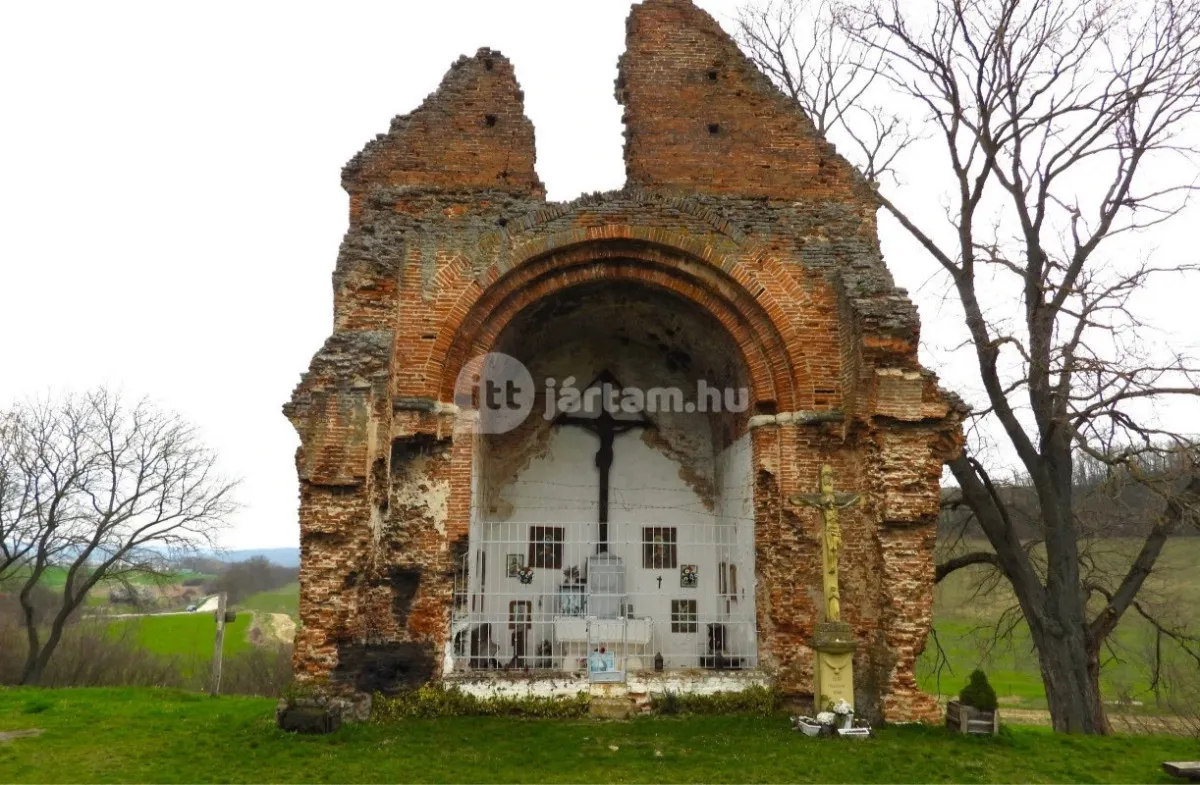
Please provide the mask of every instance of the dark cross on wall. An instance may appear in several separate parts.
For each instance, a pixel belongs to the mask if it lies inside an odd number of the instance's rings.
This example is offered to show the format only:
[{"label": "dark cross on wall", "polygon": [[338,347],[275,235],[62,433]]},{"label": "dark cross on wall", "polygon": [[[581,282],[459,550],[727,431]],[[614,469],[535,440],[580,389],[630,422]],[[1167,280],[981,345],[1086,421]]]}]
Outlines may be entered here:
[{"label": "dark cross on wall", "polygon": [[[598,436],[600,444],[595,457],[595,464],[599,471],[598,511],[599,539],[596,553],[606,553],[608,549],[608,539],[610,472],[614,458],[614,442],[617,435],[638,428],[654,428],[654,423],[639,413],[637,419],[615,419],[603,404],[606,396],[602,394],[599,414],[595,416],[577,416],[564,413],[555,418],[554,424],[581,427]],[[606,384],[619,391],[623,388],[610,372],[605,371],[584,390],[585,397],[587,390],[597,387],[603,388]]]}]

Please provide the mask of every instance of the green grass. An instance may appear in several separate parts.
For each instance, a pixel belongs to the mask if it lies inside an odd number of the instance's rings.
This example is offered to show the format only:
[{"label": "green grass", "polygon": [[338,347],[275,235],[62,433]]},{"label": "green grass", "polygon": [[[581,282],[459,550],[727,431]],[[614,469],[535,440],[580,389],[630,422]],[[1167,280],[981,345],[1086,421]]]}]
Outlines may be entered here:
[{"label": "green grass", "polygon": [[[111,620],[114,635],[128,631],[148,650],[157,654],[202,657],[206,663],[212,654],[215,637],[215,621],[211,612],[198,612],[189,614],[155,615]],[[226,626],[224,649],[225,655],[232,655],[249,650],[252,645],[246,636],[253,616],[248,612],[239,612],[235,621]]]},{"label": "green grass", "polygon": [[1168,782],[1160,761],[1196,756],[1194,741],[1161,737],[1064,738],[1039,729],[1014,727],[996,740],[953,736],[940,729],[911,726],[883,729],[873,741],[810,740],[790,730],[787,718],[708,717],[644,718],[628,723],[469,717],[406,721],[395,725],[351,725],[330,736],[295,736],[279,732],[272,723],[273,700],[237,697],[211,699],[194,693],[145,689],[0,689],[0,730],[43,729],[44,734],[0,743],[0,779],[13,782],[513,782]]},{"label": "green grass", "polygon": [[264,613],[284,613],[298,620],[299,583],[291,583],[277,589],[258,593],[246,598],[237,604],[237,608]]},{"label": "green grass", "polygon": [[[984,568],[967,568],[950,576],[935,589],[934,628],[947,660],[939,675],[936,669],[937,651],[932,638],[918,662],[918,678],[922,688],[931,693],[956,694],[974,668],[983,668],[1005,704],[1029,708],[1045,708],[1046,701],[1035,651],[1023,620],[1016,625],[1010,637],[998,645],[993,642],[993,632],[1004,609],[1014,603],[1007,583],[979,596],[976,592]],[[1176,538],[1168,542],[1155,573],[1148,581],[1140,599],[1163,614],[1165,619],[1200,634],[1200,571],[1194,568],[1200,561],[1200,538]],[[1163,714],[1150,687],[1150,661],[1155,640],[1151,625],[1132,611],[1125,616],[1110,640],[1111,649],[1104,654],[1101,685],[1105,699],[1114,701],[1130,698],[1145,703],[1143,711]],[[1133,540],[1109,540],[1096,547],[1095,560],[1112,565],[1113,573],[1124,567],[1141,543]],[[1169,640],[1163,641],[1165,660],[1183,664],[1189,663]],[[972,549],[985,547],[982,543],[970,543]]]}]

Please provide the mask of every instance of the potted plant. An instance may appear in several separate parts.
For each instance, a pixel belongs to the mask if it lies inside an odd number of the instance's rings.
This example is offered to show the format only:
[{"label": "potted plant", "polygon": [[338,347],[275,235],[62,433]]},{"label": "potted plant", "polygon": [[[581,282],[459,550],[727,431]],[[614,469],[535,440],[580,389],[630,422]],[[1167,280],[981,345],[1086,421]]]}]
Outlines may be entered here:
[{"label": "potted plant", "polygon": [[860,738],[867,738],[871,736],[870,726],[864,721],[856,720],[851,706],[844,699],[835,703],[831,703],[826,711],[820,712],[815,717],[801,716],[792,716],[794,728],[808,736]]},{"label": "potted plant", "polygon": [[995,691],[988,681],[985,673],[977,668],[970,676],[968,684],[961,690],[958,700],[951,700],[947,706],[947,727],[956,732],[989,735],[998,733],[999,727],[998,701]]}]

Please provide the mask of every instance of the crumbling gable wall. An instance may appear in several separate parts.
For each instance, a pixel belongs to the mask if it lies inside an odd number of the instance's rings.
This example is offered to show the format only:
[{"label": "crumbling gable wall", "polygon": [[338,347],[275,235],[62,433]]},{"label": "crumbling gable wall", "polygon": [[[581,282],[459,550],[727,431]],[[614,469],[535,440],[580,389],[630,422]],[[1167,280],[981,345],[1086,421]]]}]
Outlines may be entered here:
[{"label": "crumbling gable wall", "polygon": [[334,275],[335,327],[285,410],[300,433],[302,592],[295,667],[302,678],[328,677],[361,690],[394,689],[441,676],[451,617],[453,568],[468,544],[475,439],[466,413],[454,407],[454,380],[469,358],[488,351],[522,309],[576,285],[614,280],[667,290],[707,310],[729,333],[751,378],[757,609],[761,659],[789,693],[812,692],[812,627],[820,619],[819,517],[785,503],[789,494],[815,492],[820,464],[833,463],[841,490],[861,492],[861,504],[843,514],[843,611],[861,641],[856,659],[861,707],[894,719],[931,719],[937,706],[917,689],[912,668],[932,622],[933,550],[942,462],[960,450],[962,408],[917,361],[919,326],[915,309],[890,276],[879,252],[872,187],[819,136],[798,106],[770,86],[711,17],[685,0],[645,0],[632,11],[616,88],[625,110],[627,185],[623,190],[550,205],[534,169],[534,138],[510,63],[486,48],[454,64],[439,90],[351,161],[342,178],[351,200],[351,220]]},{"label": "crumbling gable wall", "polygon": [[651,1],[635,5],[627,22],[626,53],[620,58],[616,97],[625,108],[625,154],[628,184],[691,193],[864,204],[871,201],[869,184],[822,137],[793,100],[776,90],[711,16],[688,1]]}]

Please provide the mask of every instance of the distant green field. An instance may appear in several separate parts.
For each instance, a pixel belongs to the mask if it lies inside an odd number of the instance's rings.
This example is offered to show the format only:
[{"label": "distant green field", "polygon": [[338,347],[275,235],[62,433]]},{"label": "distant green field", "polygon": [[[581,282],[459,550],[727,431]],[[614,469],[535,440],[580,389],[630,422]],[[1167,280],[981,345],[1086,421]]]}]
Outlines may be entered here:
[{"label": "distant green field", "polygon": [[[1044,709],[1046,702],[1037,659],[1025,622],[1020,619],[1007,640],[994,645],[992,635],[1005,609],[1014,604],[1008,584],[1000,583],[994,591],[978,593],[985,568],[971,567],[951,575],[935,589],[935,633],[948,661],[937,674],[937,650],[932,637],[918,663],[918,679],[926,692],[956,694],[974,668],[984,669],[1000,697],[1008,696],[1010,705]],[[1160,558],[1158,570],[1148,581],[1140,599],[1172,622],[1200,634],[1200,538],[1171,539]],[[1103,659],[1101,688],[1107,701],[1130,699],[1143,702],[1147,711],[1155,711],[1155,696],[1150,686],[1150,664],[1156,639],[1151,625],[1131,610],[1122,620]],[[1111,540],[1095,548],[1093,556],[1100,564],[1125,565],[1141,543],[1133,540]],[[1189,662],[1171,640],[1163,639],[1164,660],[1181,664]],[[970,547],[984,547],[984,543],[972,543]]]},{"label": "distant green field", "polygon": [[259,593],[246,598],[237,604],[237,608],[263,613],[281,613],[286,614],[294,618],[298,617],[299,583],[291,583],[277,589]]},{"label": "distant green field", "polygon": [[[204,573],[183,570],[162,576],[142,575],[129,575],[129,582],[138,585],[151,585],[179,583],[191,579],[211,579],[217,576]],[[43,574],[41,583],[51,588],[58,588],[65,585],[68,571],[66,567],[48,567]],[[5,581],[19,581],[24,575],[28,575],[28,571],[16,571]],[[102,588],[106,589],[111,585],[116,585],[115,581],[102,580],[96,590]]]},{"label": "distant green field", "polygon": [[[214,614],[210,612],[196,612],[189,614],[154,615],[112,620],[114,634],[131,633],[148,650],[158,654],[191,657],[211,658],[215,637],[215,625]],[[232,655],[249,650],[252,645],[248,639],[248,631],[253,615],[248,612],[240,612],[234,622],[226,626],[224,649],[225,655]]]}]

